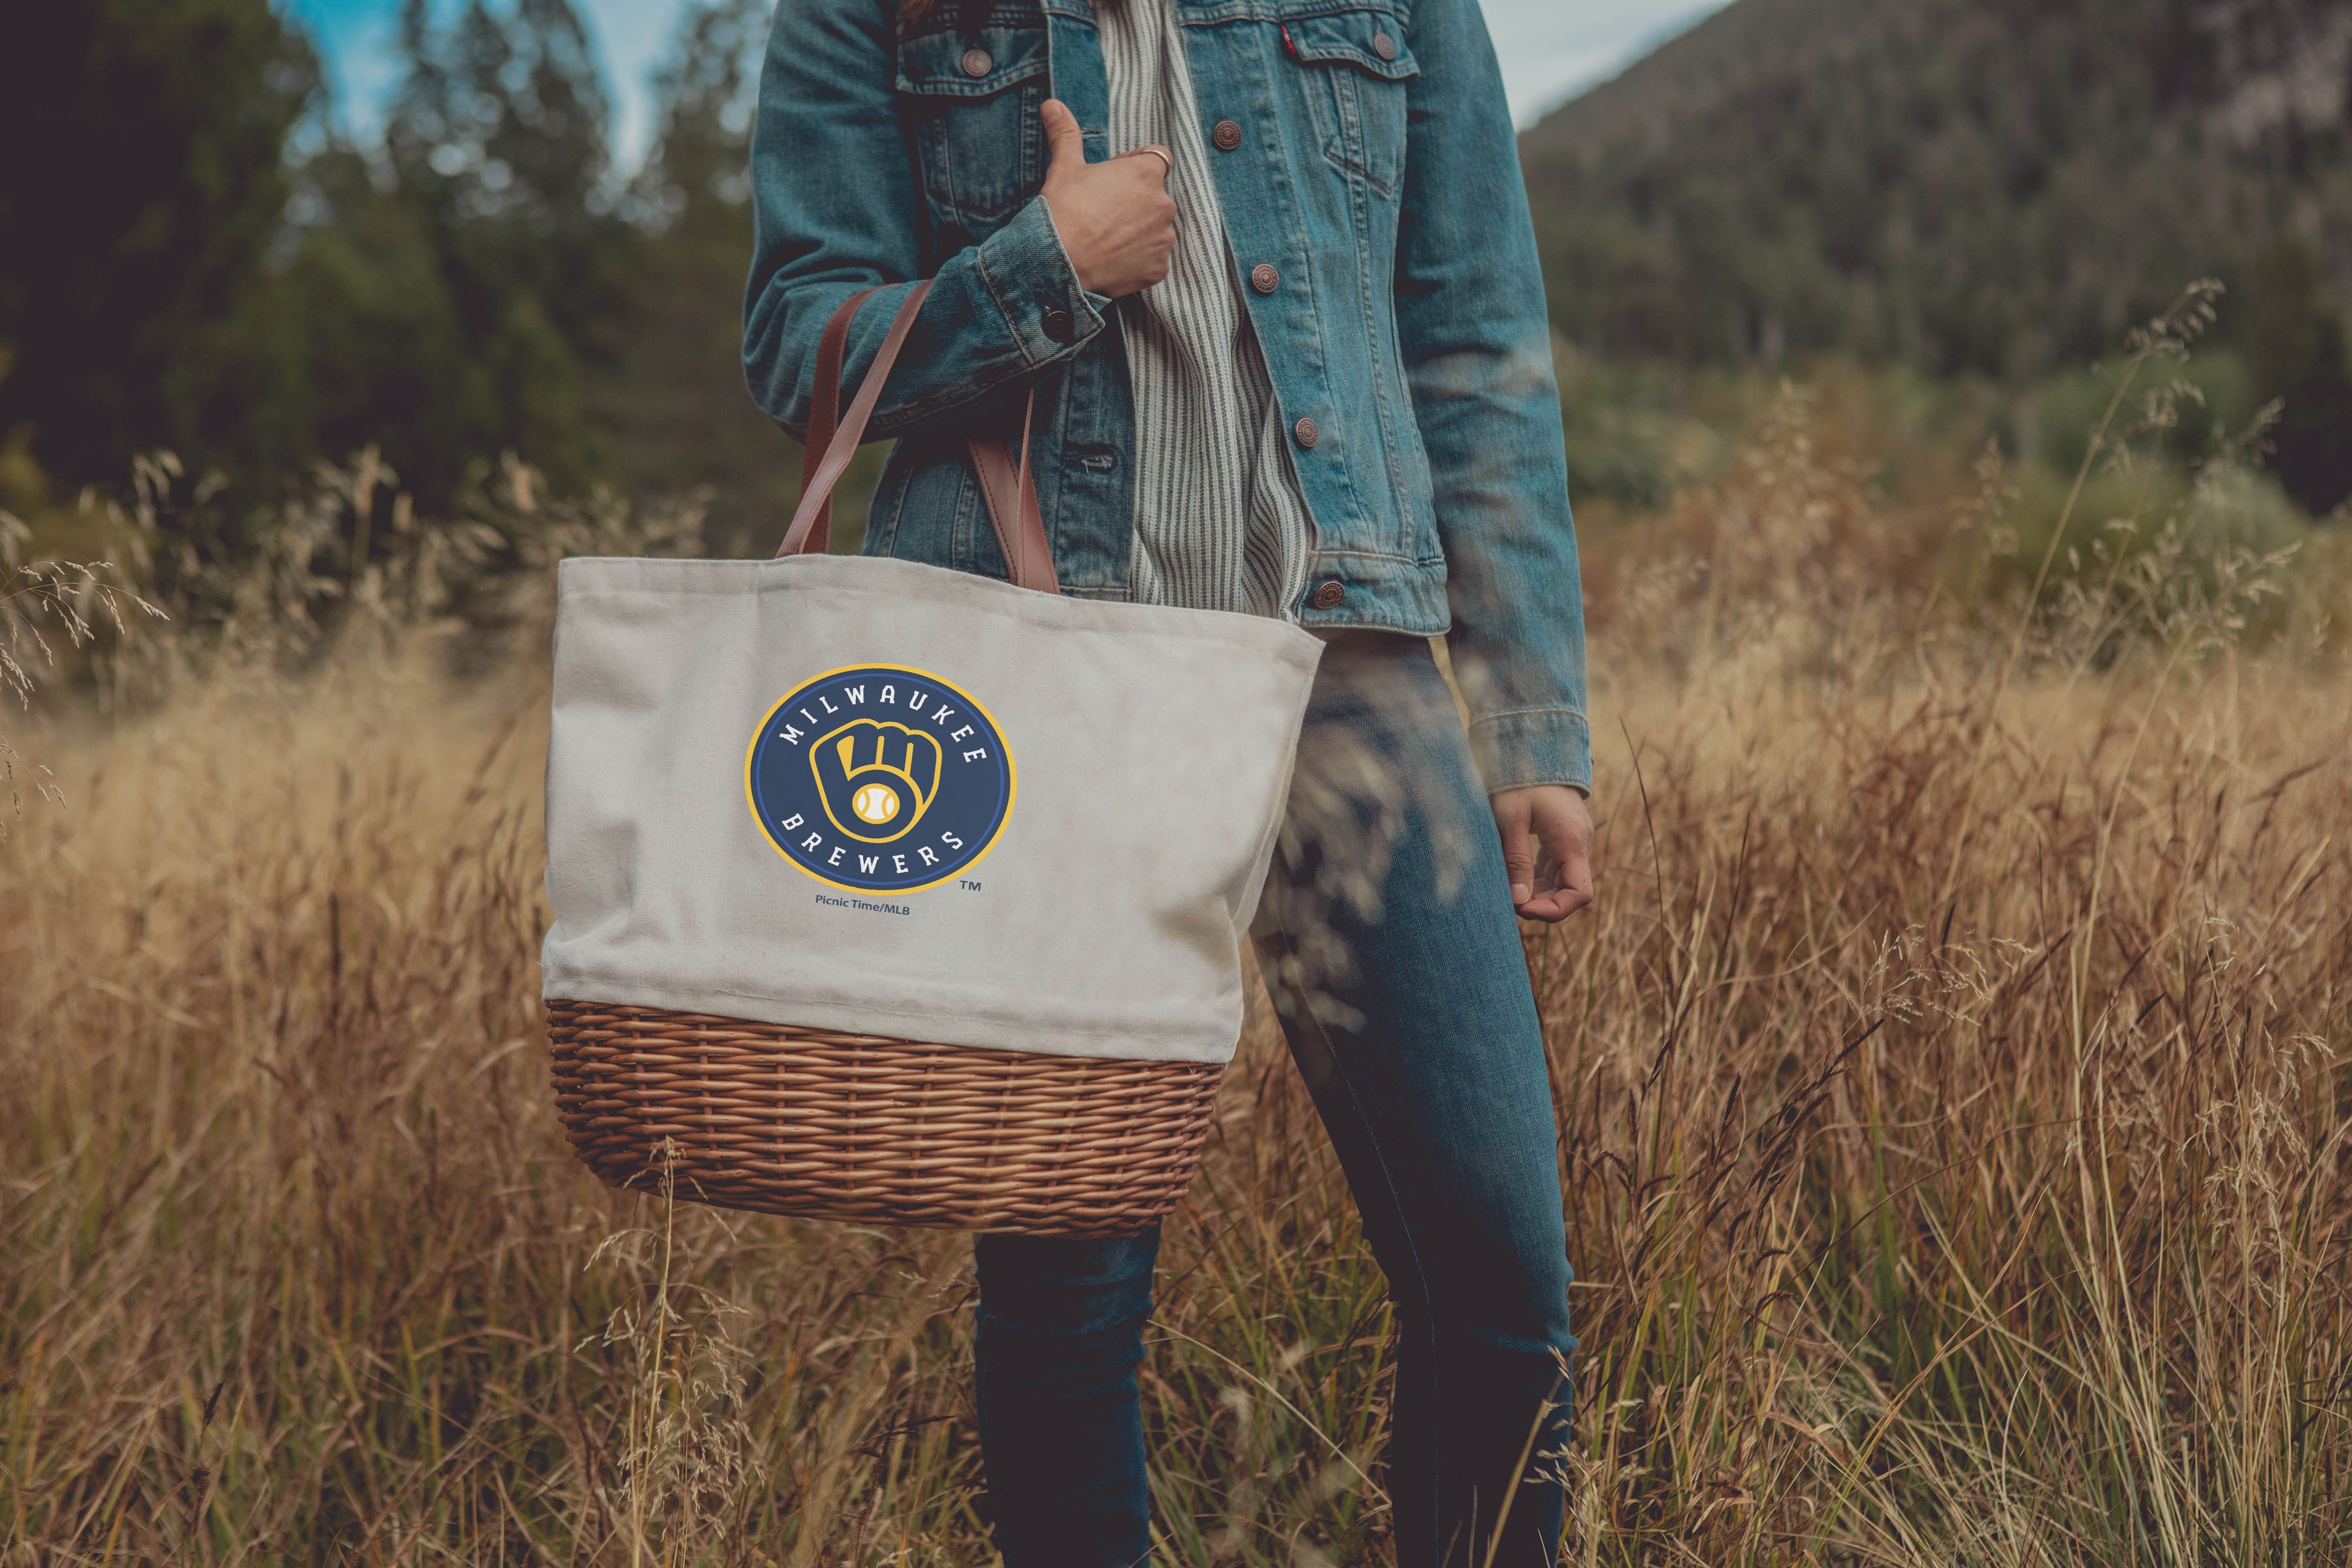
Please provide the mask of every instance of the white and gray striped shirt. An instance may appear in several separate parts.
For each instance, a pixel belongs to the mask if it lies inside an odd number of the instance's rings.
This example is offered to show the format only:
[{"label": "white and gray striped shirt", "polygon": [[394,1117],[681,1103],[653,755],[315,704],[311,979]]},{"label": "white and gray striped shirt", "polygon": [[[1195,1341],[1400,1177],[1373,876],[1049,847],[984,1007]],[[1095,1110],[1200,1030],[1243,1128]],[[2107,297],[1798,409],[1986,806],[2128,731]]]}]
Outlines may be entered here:
[{"label": "white and gray striped shirt", "polygon": [[1246,307],[1214,189],[1181,36],[1171,0],[1095,0],[1108,78],[1109,151],[1113,156],[1155,142],[1172,153],[1168,187],[1176,203],[1175,243],[1170,273],[1160,283],[1118,302],[1136,414],[1130,596],[1139,602],[1292,617],[1303,595],[1314,527],[1297,479],[1270,378]]}]

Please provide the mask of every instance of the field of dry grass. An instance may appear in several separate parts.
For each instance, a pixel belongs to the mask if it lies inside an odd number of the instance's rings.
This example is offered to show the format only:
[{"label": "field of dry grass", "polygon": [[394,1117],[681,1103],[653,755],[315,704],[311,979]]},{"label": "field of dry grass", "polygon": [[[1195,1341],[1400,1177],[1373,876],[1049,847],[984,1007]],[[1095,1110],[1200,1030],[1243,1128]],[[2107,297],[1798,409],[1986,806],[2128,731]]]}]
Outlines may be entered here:
[{"label": "field of dry grass", "polygon": [[[2267,563],[2200,540],[2079,561],[2030,616],[2001,611],[1998,500],[1951,524],[1895,529],[1794,417],[1723,488],[1594,552],[1600,907],[1528,941],[1555,1072],[1580,1339],[1569,1562],[1601,1564],[2342,1564],[2352,1552],[2352,708],[2337,655],[2344,552]],[[969,1247],[962,1238],[723,1215],[602,1190],[570,1158],[554,1122],[535,1013],[541,672],[530,663],[457,685],[356,635],[290,679],[226,663],[106,723],[63,710],[14,739],[51,768],[63,802],[27,800],[0,864],[0,1563],[978,1564],[991,1560],[969,1396]],[[1381,1562],[1388,1315],[1342,1182],[1262,1005],[1255,1009],[1208,1163],[1171,1230],[1145,1376],[1167,1563],[1291,1565]]]}]

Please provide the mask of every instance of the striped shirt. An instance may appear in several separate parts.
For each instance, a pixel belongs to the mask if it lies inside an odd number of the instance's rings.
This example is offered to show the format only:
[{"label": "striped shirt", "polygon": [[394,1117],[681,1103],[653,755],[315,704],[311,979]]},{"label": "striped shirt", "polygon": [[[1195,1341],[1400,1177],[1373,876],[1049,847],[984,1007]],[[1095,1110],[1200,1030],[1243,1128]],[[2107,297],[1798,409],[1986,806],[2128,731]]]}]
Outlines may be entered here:
[{"label": "striped shirt", "polygon": [[1139,602],[1294,618],[1304,592],[1314,528],[1295,473],[1272,384],[1250,320],[1213,184],[1173,0],[1095,0],[1108,78],[1109,152],[1115,156],[1156,142],[1172,153],[1168,186],[1177,206],[1171,272],[1160,283],[1117,302],[1131,377],[1136,428],[1130,596]]}]

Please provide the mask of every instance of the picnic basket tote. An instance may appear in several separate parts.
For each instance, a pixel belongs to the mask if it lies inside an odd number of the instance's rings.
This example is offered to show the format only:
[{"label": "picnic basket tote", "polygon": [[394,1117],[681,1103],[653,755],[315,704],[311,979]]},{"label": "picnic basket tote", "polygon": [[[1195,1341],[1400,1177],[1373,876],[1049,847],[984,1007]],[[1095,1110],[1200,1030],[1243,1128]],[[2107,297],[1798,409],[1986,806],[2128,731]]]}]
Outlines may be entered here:
[{"label": "picnic basket tote", "polygon": [[1076,1236],[1128,1235],[1173,1208],[1190,1181],[1242,1023],[1240,949],[1266,874],[1320,642],[1280,620],[1064,595],[1029,464],[1034,393],[1020,410],[1020,443],[971,438],[971,488],[958,510],[987,512],[999,558],[962,573],[907,560],[828,553],[829,503],[929,290],[919,281],[907,291],[846,411],[837,408],[848,335],[868,289],[842,302],[821,339],[802,502],[773,562],[572,559],[560,566],[547,806],[551,924],[542,952],[542,994],[560,1116],[579,1158],[608,1183],[727,1207],[849,1221]]}]

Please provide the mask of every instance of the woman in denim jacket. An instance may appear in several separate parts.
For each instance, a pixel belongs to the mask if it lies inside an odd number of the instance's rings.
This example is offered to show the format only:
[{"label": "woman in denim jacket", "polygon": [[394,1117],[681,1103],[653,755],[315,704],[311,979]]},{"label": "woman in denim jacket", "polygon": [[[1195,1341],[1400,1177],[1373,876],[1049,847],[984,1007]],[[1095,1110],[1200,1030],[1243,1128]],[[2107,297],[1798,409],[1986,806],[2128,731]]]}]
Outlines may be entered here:
[{"label": "woman in denim jacket", "polygon": [[[1515,920],[1559,921],[1590,901],[1589,752],[1580,591],[1541,279],[1503,89],[1475,0],[782,0],[765,63],[752,157],[758,226],[744,350],[752,394],[793,434],[805,434],[821,331],[845,296],[875,286],[935,280],[870,426],[898,438],[866,523],[866,551],[1005,576],[964,447],[972,433],[1005,436],[1035,390],[1039,501],[1065,593],[1284,616],[1327,638],[1286,829],[1255,931],[1261,963],[1292,1051],[1340,1156],[1396,1305],[1400,1342],[1387,1480],[1400,1565],[1549,1563],[1559,1526],[1570,1330],[1556,1130],[1543,1042]],[[1011,1567],[1133,1568],[1151,1551],[1138,1374],[1158,1231],[1123,1241],[981,1237],[977,1399],[995,1536]],[[897,303],[893,287],[853,327],[844,381],[861,378]],[[1443,634],[1468,713],[1466,732],[1427,640]]]}]

